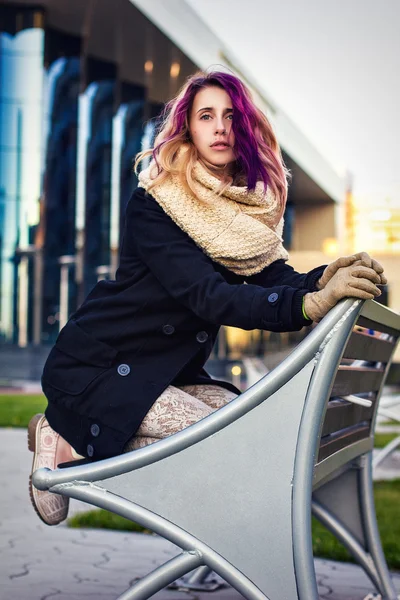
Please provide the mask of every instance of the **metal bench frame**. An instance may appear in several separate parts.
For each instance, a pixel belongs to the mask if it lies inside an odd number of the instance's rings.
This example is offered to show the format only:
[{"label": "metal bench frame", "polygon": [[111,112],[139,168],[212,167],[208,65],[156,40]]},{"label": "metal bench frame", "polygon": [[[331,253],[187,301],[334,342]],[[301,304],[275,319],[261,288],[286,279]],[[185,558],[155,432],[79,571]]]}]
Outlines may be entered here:
[{"label": "metal bench frame", "polygon": [[[311,525],[312,513],[338,537],[350,551],[386,600],[398,599],[384,557],[377,527],[373,497],[371,465],[376,408],[390,363],[388,359],[376,395],[370,435],[354,442],[318,462],[321,434],[334,380],[345,348],[356,322],[371,328],[380,323],[392,336],[393,353],[400,330],[400,316],[375,302],[348,299],[337,305],[328,314],[280,365],[226,406],[181,432],[139,450],[98,462],[55,470],[40,469],[33,474],[33,484],[38,488],[78,499],[128,518],[166,538],[181,548],[181,553],[153,571],[120,596],[118,600],[136,600],[147,598],[189,572],[204,565],[215,572],[249,600],[318,600],[312,548]],[[357,403],[364,400],[348,396]]]},{"label": "metal bench frame", "polygon": [[[392,399],[386,399],[382,398],[378,410],[378,417],[393,420],[398,426],[400,423],[400,398],[397,397]],[[398,435],[377,452],[373,460],[373,469],[377,469],[389,456],[399,448],[400,444],[400,435]]]}]

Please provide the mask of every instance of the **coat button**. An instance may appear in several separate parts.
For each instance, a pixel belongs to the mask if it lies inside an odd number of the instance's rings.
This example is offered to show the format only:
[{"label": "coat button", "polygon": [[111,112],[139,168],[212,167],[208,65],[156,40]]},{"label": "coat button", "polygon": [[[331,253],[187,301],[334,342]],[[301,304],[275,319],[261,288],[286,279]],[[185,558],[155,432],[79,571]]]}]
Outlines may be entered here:
[{"label": "coat button", "polygon": [[173,334],[175,331],[175,327],[169,324],[165,324],[167,325],[164,325],[162,329],[163,329],[164,334],[169,335]]},{"label": "coat button", "polygon": [[92,424],[90,428],[90,431],[93,437],[97,437],[99,435],[100,431],[100,427],[96,424]]},{"label": "coat button", "polygon": [[93,445],[89,444],[87,446],[87,453],[88,457],[93,457],[94,453],[94,449]]},{"label": "coat button", "polygon": [[276,302],[277,301],[279,297],[277,293],[271,293],[268,297],[268,302],[272,304]]},{"label": "coat button", "polygon": [[203,331],[201,331],[197,333],[196,338],[199,343],[203,343],[207,341],[208,337],[209,337],[207,332]]},{"label": "coat button", "polygon": [[130,373],[130,369],[129,365],[125,364],[120,364],[117,369],[118,374],[122,376],[126,376]]}]

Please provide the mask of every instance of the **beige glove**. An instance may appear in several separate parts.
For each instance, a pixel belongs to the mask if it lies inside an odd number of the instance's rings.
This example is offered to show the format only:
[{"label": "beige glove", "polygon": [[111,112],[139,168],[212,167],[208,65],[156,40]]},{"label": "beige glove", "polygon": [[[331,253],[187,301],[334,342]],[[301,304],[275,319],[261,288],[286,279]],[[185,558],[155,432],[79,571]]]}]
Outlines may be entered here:
[{"label": "beige glove", "polygon": [[384,269],[379,262],[372,258],[365,252],[361,252],[353,255],[341,257],[328,265],[325,269],[321,277],[318,281],[316,287],[320,290],[324,288],[330,279],[334,276],[338,269],[352,265],[358,265],[372,268],[380,277],[379,285],[386,285],[387,279],[383,273]]},{"label": "beige glove", "polygon": [[380,276],[374,269],[360,265],[350,265],[350,266],[339,268],[321,291],[306,294],[304,297],[304,306],[305,312],[310,319],[316,322],[320,321],[338,301],[346,297],[352,297],[364,299],[371,299],[382,294],[376,284],[380,284],[381,280]]}]

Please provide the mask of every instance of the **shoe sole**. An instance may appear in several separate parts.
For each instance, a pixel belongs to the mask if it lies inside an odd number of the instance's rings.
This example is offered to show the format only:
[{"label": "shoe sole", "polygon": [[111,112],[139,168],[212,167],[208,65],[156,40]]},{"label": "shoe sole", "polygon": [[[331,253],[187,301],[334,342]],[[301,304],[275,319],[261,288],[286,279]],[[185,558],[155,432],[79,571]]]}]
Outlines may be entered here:
[{"label": "shoe sole", "polygon": [[35,452],[36,448],[36,433],[37,425],[43,416],[42,414],[37,414],[33,417],[32,417],[29,423],[28,428],[28,448],[31,452]]},{"label": "shoe sole", "polygon": [[32,505],[36,513],[43,523],[49,526],[57,525],[59,523],[50,523],[45,520],[38,509],[35,499],[35,493],[34,488],[32,482],[32,474],[37,468],[35,463],[36,453],[36,449],[39,443],[40,429],[38,428],[38,424],[43,417],[44,419],[44,415],[40,414],[36,414],[30,421],[28,427],[28,448],[33,454],[32,469],[31,473],[29,477],[29,494]]},{"label": "shoe sole", "polygon": [[48,524],[43,518],[38,509],[34,498],[34,494],[32,480],[32,474],[35,470],[35,457],[37,441],[36,437],[36,433],[38,429],[37,426],[43,415],[37,413],[30,421],[28,427],[28,447],[29,451],[33,452],[32,470],[29,476],[29,494],[32,505],[35,511],[38,516],[44,523]]}]

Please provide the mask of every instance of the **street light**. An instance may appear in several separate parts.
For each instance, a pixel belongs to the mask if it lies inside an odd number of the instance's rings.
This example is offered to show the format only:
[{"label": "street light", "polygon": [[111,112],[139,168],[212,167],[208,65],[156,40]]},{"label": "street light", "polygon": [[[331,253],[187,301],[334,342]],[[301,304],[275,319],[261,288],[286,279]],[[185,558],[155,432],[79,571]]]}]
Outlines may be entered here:
[{"label": "street light", "polygon": [[232,382],[237,388],[241,389],[241,377],[242,370],[240,366],[239,365],[235,365],[231,367],[232,378]]}]

